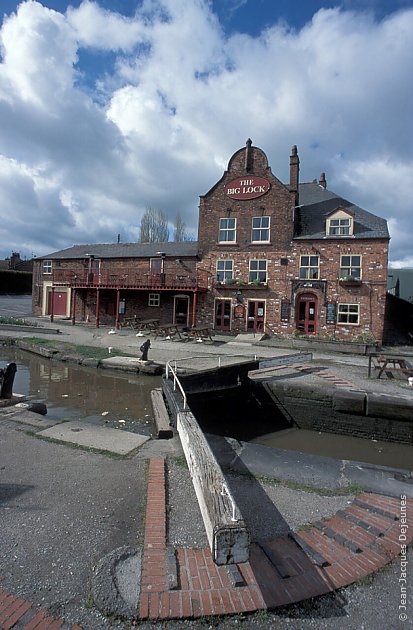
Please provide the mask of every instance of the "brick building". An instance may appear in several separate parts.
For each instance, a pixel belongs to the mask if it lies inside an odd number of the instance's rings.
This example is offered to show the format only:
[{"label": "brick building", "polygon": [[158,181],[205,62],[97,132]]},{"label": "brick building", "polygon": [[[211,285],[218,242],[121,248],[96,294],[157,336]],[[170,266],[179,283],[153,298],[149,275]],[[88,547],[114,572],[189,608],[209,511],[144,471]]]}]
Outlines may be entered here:
[{"label": "brick building", "polygon": [[76,246],[36,260],[33,294],[33,309],[40,314],[57,314],[98,323],[118,323],[127,315],[149,316],[157,309],[162,322],[173,322],[189,326],[197,324],[207,325],[217,331],[236,333],[248,332],[261,333],[283,337],[298,334],[352,340],[366,336],[382,342],[386,300],[388,247],[389,237],[386,221],[366,211],[328,190],[325,175],[321,174],[319,182],[299,183],[299,153],[294,145],[290,158],[290,182],[286,186],[273,175],[264,152],[249,141],[233,155],[223,176],[200,200],[199,212],[198,243],[129,244]]}]

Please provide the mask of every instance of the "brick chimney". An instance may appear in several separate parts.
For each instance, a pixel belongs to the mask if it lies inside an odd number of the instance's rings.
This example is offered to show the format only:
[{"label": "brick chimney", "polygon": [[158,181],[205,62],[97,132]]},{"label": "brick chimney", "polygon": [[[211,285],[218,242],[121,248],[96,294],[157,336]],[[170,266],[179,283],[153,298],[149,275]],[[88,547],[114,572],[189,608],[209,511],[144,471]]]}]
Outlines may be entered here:
[{"label": "brick chimney", "polygon": [[319,185],[325,189],[327,188],[326,176],[325,172],[321,172],[320,176]]},{"label": "brick chimney", "polygon": [[295,205],[299,205],[299,159],[296,145],[293,144],[290,157],[290,183],[289,190],[295,194]]},{"label": "brick chimney", "polygon": [[252,142],[250,138],[246,141],[245,160],[245,168],[246,172],[247,172],[251,171],[252,167],[252,154],[251,150]]}]

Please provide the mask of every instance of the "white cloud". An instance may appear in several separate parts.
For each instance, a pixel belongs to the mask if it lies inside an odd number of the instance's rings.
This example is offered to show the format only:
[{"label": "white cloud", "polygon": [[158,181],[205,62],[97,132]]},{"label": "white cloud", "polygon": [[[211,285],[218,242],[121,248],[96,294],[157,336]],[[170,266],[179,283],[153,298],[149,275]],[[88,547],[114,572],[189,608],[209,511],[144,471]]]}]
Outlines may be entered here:
[{"label": "white cloud", "polygon": [[[86,1],[63,15],[32,1],[21,4],[17,13],[5,19],[1,31],[0,100],[2,173],[0,214],[5,218],[4,198],[13,210],[15,227],[6,240],[0,255],[9,255],[9,249],[34,251],[39,255],[80,241],[113,241],[120,232],[123,240],[136,239],[141,214],[146,206],[161,207],[173,219],[178,211],[191,229],[196,230],[198,200],[221,176],[231,156],[249,137],[267,153],[274,174],[286,182],[291,144],[299,146],[302,179],[309,181],[326,170],[329,187],[359,205],[390,219],[393,259],[410,260],[413,248],[407,238],[413,168],[411,115],[413,62],[413,10],[400,11],[381,22],[355,11],[322,10],[298,33],[279,23],[255,37],[237,34],[227,38],[207,2],[200,0],[145,0],[131,19],[102,9],[97,2]],[[101,53],[113,55],[114,67],[100,69],[95,85],[86,74],[80,84],[78,62],[85,50],[97,62]]]}]

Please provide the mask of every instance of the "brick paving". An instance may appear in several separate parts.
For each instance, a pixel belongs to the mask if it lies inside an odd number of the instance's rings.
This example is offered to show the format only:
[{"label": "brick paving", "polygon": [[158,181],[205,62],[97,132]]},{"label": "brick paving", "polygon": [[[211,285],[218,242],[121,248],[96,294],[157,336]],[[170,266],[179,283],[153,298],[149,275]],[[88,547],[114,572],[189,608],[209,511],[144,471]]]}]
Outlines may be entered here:
[{"label": "brick paving", "polygon": [[[324,594],[348,585],[376,571],[391,561],[400,553],[401,513],[400,500],[387,496],[364,492],[346,508],[327,520],[318,522],[306,529],[262,544],[255,543],[251,545],[249,562],[237,565],[239,578],[236,587],[227,567],[214,565],[209,548],[200,549],[178,548],[173,553],[174,564],[171,568],[171,554],[167,543],[165,485],[165,460],[151,459],[149,465],[147,511],[144,545],[142,577],[139,605],[139,619],[146,620],[192,618],[253,612],[262,609],[272,609]],[[413,538],[413,501],[407,498],[407,535],[403,543],[410,544]],[[171,579],[171,571],[176,576]]]},{"label": "brick paving", "polygon": [[[401,501],[393,497],[364,492],[347,507],[328,519],[315,523],[304,530],[263,543],[252,543],[250,550],[250,561],[231,568],[214,564],[209,548],[169,548],[167,539],[165,459],[155,458],[149,461],[146,515],[138,619],[149,621],[247,613],[283,606],[328,593],[352,583],[376,571],[393,560],[401,552],[401,543],[409,545],[413,538],[413,500],[406,498],[406,523],[401,523]],[[0,630],[83,630],[79,625],[70,626],[62,619],[55,619],[45,610],[34,609],[32,603],[5,591],[0,591]],[[402,530],[406,537],[400,537]]]},{"label": "brick paving", "polygon": [[32,604],[21,598],[5,591],[0,591],[0,628],[3,630],[11,630],[12,628],[16,630],[83,630],[79,625],[70,626],[65,623],[63,619],[58,619],[53,617],[45,610],[40,610],[33,608]]}]

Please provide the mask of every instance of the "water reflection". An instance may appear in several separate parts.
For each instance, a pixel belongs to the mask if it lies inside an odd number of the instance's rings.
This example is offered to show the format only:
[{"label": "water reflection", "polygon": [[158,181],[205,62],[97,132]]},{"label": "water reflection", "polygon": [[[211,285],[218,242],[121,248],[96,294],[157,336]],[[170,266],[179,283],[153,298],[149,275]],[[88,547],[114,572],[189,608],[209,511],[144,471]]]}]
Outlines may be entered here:
[{"label": "water reflection", "polygon": [[202,428],[205,432],[251,442],[271,447],[328,456],[338,459],[357,461],[410,470],[412,466],[412,445],[394,443],[302,429],[289,426],[284,415],[277,409],[262,388],[256,386],[252,392],[247,388],[240,388],[212,393],[188,396],[190,406]]},{"label": "water reflection", "polygon": [[47,418],[59,420],[80,419],[98,424],[146,434],[153,434],[153,414],[150,396],[151,389],[161,386],[161,377],[138,375],[115,374],[111,372],[49,360],[36,355],[12,348],[0,348],[0,367],[11,361],[16,361],[17,369],[13,391],[25,395],[30,399],[44,402],[48,409]]}]

